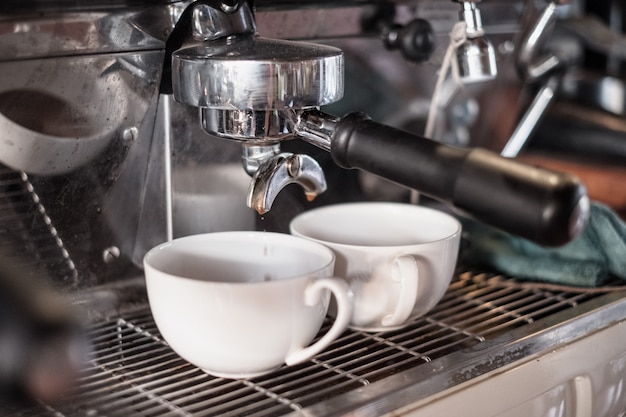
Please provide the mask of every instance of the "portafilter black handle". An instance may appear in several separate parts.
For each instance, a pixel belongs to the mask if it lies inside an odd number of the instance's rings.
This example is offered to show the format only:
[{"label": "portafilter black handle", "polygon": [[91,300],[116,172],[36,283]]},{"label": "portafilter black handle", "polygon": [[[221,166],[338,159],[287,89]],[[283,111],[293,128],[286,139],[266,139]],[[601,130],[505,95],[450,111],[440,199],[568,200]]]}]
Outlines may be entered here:
[{"label": "portafilter black handle", "polygon": [[449,204],[480,221],[546,246],[558,246],[566,243],[575,237],[582,229],[587,220],[589,203],[584,185],[573,175],[553,171],[505,158],[483,149],[454,147],[377,123],[360,113],[351,113],[338,121],[331,138],[331,156],[338,165],[345,168],[358,168],[413,189]]}]

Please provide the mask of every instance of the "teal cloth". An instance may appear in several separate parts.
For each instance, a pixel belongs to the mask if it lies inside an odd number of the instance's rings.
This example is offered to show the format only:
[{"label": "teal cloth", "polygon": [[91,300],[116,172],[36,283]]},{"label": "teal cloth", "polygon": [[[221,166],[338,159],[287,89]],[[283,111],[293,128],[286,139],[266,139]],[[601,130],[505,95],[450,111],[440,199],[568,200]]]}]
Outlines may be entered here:
[{"label": "teal cloth", "polygon": [[612,209],[600,203],[591,202],[589,222],[579,236],[565,245],[557,248],[547,248],[482,224],[467,220],[463,220],[465,238],[461,258],[465,263],[485,266],[503,274],[522,279],[574,286],[593,287],[604,285],[607,281],[616,277],[626,280],[626,225]]}]

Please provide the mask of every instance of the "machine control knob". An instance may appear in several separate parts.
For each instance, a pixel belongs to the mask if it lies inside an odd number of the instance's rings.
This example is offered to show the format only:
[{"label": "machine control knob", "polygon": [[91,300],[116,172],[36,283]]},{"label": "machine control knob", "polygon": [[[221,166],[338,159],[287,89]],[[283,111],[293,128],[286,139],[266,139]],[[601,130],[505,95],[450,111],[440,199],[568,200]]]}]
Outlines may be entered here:
[{"label": "machine control knob", "polygon": [[435,48],[435,34],[433,29],[429,22],[423,19],[417,18],[404,25],[393,23],[395,18],[396,10],[395,5],[387,3],[381,3],[367,12],[362,16],[361,23],[362,30],[367,33],[375,33],[381,36],[386,47],[391,50],[399,50],[406,60],[417,62],[423,62],[429,59]]},{"label": "machine control knob", "polygon": [[435,36],[433,28],[427,20],[417,18],[404,25],[395,25],[385,28],[383,35],[384,44],[389,49],[398,49],[407,60],[415,62],[423,62],[428,60],[435,48]]}]

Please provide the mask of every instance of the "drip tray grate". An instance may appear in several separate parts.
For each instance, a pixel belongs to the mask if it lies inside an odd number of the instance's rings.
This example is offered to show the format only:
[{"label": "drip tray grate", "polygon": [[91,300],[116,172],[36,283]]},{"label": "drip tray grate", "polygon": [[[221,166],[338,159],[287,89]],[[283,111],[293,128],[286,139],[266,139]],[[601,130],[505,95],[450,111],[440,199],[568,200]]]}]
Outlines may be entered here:
[{"label": "drip tray grate", "polygon": [[78,388],[69,400],[52,408],[46,405],[44,412],[23,415],[85,416],[278,416],[296,412],[406,370],[414,368],[441,357],[476,345],[506,332],[563,310],[573,308],[597,295],[588,293],[547,291],[542,289],[503,285],[512,281],[501,276],[467,272],[457,275],[441,302],[425,317],[418,319],[405,328],[397,331],[372,334],[349,330],[328,349],[304,364],[282,368],[271,374],[249,380],[238,381],[211,377],[178,357],[161,337],[148,310],[94,324],[89,330],[94,349],[91,366],[82,377]]}]

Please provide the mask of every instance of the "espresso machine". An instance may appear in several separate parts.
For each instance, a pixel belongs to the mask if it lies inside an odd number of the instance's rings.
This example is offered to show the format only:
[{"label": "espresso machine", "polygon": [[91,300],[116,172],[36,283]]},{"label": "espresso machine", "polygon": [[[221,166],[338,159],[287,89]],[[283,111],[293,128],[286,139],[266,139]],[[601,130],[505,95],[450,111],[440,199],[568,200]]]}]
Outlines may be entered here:
[{"label": "espresso machine", "polygon": [[[404,333],[385,336],[350,333],[329,355],[297,368],[283,370],[269,382],[242,381],[228,382],[201,375],[167,350],[147,311],[141,260],[149,248],[186,234],[227,230],[266,230],[286,232],[289,219],[306,209],[328,203],[377,199],[431,204],[547,246],[562,246],[581,233],[589,213],[587,190],[577,175],[527,164],[515,158],[523,148],[559,142],[545,138],[555,100],[587,97],[579,76],[601,60],[594,72],[619,77],[621,34],[614,20],[589,18],[593,8],[583,2],[491,0],[344,1],[216,0],[5,0],[0,7],[0,153],[3,250],[8,262],[26,267],[80,311],[93,347],[76,394],[55,404],[39,403],[29,412],[42,415],[382,415],[402,409],[408,416],[415,407],[549,350],[554,343],[571,344],[582,339],[599,319],[610,333],[623,317],[619,293],[540,292],[499,286],[508,278],[486,274],[461,268],[440,308]],[[609,385],[593,389],[597,377],[574,375],[563,387],[563,402],[613,389],[625,378],[616,352],[609,351]],[[484,325],[463,325],[472,314],[465,310],[493,306]],[[353,367],[348,351],[361,352],[369,347],[380,352]],[[621,137],[597,120],[593,128]],[[531,297],[520,311],[508,303]],[[7,415],[23,415],[25,408],[7,408]],[[509,91],[517,92],[517,100],[503,101]],[[618,397],[610,410],[626,406]],[[427,374],[440,384],[426,386]],[[611,47],[599,41],[612,34]]]}]

